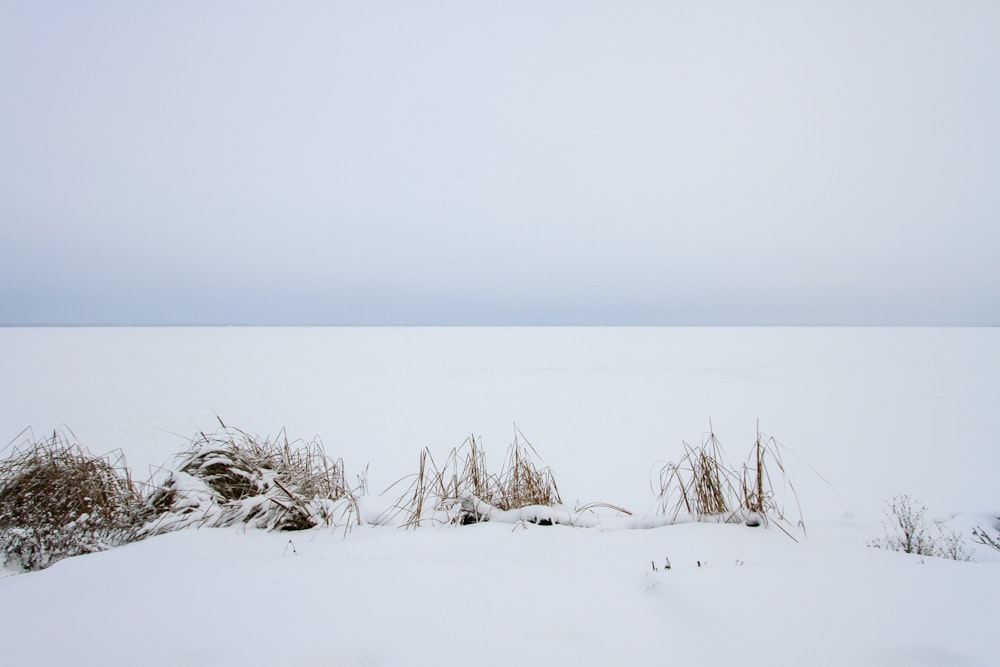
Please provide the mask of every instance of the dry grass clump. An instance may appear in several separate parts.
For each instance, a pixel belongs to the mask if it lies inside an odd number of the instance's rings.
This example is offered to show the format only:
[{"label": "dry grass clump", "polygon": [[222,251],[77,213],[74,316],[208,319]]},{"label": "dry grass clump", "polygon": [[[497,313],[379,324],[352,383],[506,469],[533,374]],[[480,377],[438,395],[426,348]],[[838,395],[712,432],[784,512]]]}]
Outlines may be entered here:
[{"label": "dry grass clump", "polygon": [[[741,470],[741,501],[743,509],[751,513],[746,520],[749,525],[753,525],[755,520],[765,524],[772,518],[778,521],[778,527],[785,531],[781,524],[798,527],[805,531],[800,504],[794,486],[786,474],[785,466],[781,456],[781,445],[773,437],[762,434],[758,426],[756,439],[749,455]],[[794,508],[785,505],[789,502],[794,504]],[[794,511],[794,516],[790,516],[789,511]]]},{"label": "dry grass clump", "polygon": [[222,429],[213,433],[197,433],[188,450],[178,455],[177,467],[151,495],[151,504],[161,515],[145,529],[150,533],[160,533],[194,525],[220,527],[240,524],[275,530],[297,530],[359,519],[355,497],[345,481],[343,460],[328,457],[319,439],[309,442],[298,440],[289,442],[283,429],[275,439],[254,435],[222,424]]},{"label": "dry grass clump", "polygon": [[31,438],[0,463],[0,548],[5,562],[15,562],[28,571],[42,569],[63,558],[107,549],[137,539],[139,529],[147,515],[147,507],[133,482],[120,452],[104,456],[94,456],[63,434],[55,431],[51,438],[38,440]]},{"label": "dry grass clump", "polygon": [[[498,473],[492,473],[487,468],[484,450],[475,436],[471,436],[459,447],[452,450],[442,465],[438,468],[428,448],[421,451],[418,472],[411,477],[408,489],[395,505],[389,518],[402,514],[406,517],[404,526],[419,527],[422,522],[467,524],[488,521],[497,511],[506,512],[532,507],[551,507],[562,504],[552,471],[540,463],[537,451],[515,427],[515,439],[508,449],[504,465]],[[540,518],[533,521],[542,524],[552,524],[551,518]]]},{"label": "dry grass clump", "polygon": [[[709,434],[697,448],[683,442],[685,453],[677,463],[669,462],[659,471],[658,512],[676,522],[683,514],[696,521],[711,520],[726,522],[743,522],[751,526],[766,525],[774,518],[778,527],[795,540],[785,526],[804,528],[795,488],[787,478],[781,455],[781,445],[772,437],[764,436],[759,430],[748,460],[737,470],[726,462],[721,444],[711,428]],[[785,500],[789,498],[794,501],[798,516],[794,521],[786,516]]]},{"label": "dry grass clump", "polygon": [[515,433],[514,441],[508,449],[506,461],[497,479],[497,491],[494,504],[497,508],[506,511],[532,506],[554,506],[562,503],[556,482],[550,468],[536,463],[537,451],[521,434],[522,443],[518,438],[519,433]]},{"label": "dry grass clump", "polygon": [[735,513],[736,485],[738,479],[731,468],[725,464],[721,444],[712,431],[699,447],[694,447],[683,441],[684,454],[677,463],[669,462],[661,468],[659,475],[658,509],[660,514],[668,515],[676,520],[682,511],[698,519],[705,517],[720,517],[725,521],[739,520]]}]

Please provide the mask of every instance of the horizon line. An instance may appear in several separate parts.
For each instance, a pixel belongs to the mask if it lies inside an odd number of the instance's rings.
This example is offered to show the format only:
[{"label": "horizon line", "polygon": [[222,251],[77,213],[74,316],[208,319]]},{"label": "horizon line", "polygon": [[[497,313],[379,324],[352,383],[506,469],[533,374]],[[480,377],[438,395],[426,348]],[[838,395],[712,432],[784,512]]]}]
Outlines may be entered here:
[{"label": "horizon line", "polygon": [[781,322],[749,323],[741,322],[719,323],[628,323],[616,322],[596,323],[574,322],[552,323],[541,322],[531,323],[445,323],[440,322],[386,323],[251,323],[244,322],[222,323],[133,323],[110,322],[106,323],[0,323],[0,328],[219,328],[993,328],[1000,327],[1000,323],[906,323],[880,323],[876,322],[854,323],[833,322],[823,323]]}]

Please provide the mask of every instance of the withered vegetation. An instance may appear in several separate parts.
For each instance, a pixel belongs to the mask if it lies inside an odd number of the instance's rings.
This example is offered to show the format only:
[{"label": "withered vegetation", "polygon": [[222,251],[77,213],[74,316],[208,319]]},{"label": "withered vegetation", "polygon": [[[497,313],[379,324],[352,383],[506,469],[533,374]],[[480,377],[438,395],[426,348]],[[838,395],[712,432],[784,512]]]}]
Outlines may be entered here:
[{"label": "withered vegetation", "polygon": [[224,425],[220,419],[221,429],[212,433],[199,432],[193,439],[188,449],[177,456],[177,466],[152,493],[150,503],[160,516],[144,530],[150,534],[170,531],[189,526],[223,527],[241,524],[272,530],[297,530],[359,521],[356,498],[346,482],[343,461],[329,457],[320,441],[288,440],[284,429],[274,438],[252,434]]},{"label": "withered vegetation", "polygon": [[[491,472],[486,463],[486,454],[480,441],[471,435],[460,446],[451,450],[441,466],[437,465],[427,447],[421,451],[418,471],[413,475],[398,481],[394,486],[409,480],[408,488],[394,506],[391,516],[403,515],[405,527],[417,527],[426,522],[467,524],[488,521],[495,511],[506,512],[532,507],[553,507],[563,504],[551,469],[541,463],[537,451],[515,427],[515,434],[502,467],[496,472]],[[553,523],[550,516],[533,521],[544,524]]]},{"label": "withered vegetation", "polygon": [[92,455],[67,434],[55,430],[50,438],[37,439],[27,430],[27,438],[0,462],[0,552],[4,561],[14,563],[29,571],[42,569],[63,558],[107,549],[137,539],[141,525],[149,515],[149,508],[132,479],[121,452],[100,456]]},{"label": "withered vegetation", "polygon": [[[805,529],[797,496],[793,485],[787,477],[781,455],[781,445],[772,437],[763,435],[759,429],[747,460],[738,468],[731,466],[726,460],[722,446],[710,425],[709,433],[697,448],[683,441],[684,455],[676,462],[668,462],[659,470],[657,495],[658,513],[678,522],[682,516],[698,521],[743,522],[750,526],[774,524],[794,540],[789,529]],[[794,503],[795,516],[789,517],[786,504],[788,500]]]}]

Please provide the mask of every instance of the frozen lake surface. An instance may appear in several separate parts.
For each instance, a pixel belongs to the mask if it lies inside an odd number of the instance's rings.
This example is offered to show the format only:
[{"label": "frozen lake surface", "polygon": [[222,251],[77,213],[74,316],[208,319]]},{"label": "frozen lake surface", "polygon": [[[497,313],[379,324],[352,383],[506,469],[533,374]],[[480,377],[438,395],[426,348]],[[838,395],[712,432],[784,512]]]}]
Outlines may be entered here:
[{"label": "frozen lake surface", "polygon": [[[369,482],[375,490],[412,471],[421,447],[446,452],[472,434],[482,437],[486,450],[500,457],[512,438],[514,422],[557,474],[565,497],[615,502],[641,512],[650,501],[649,473],[657,463],[678,455],[682,440],[696,445],[711,423],[732,459],[743,459],[755,437],[755,424],[787,446],[794,479],[809,494],[811,515],[864,511],[891,493],[908,491],[932,506],[957,510],[995,504],[995,471],[1000,469],[1000,329],[694,328],[0,328],[0,439],[7,443],[28,426],[40,434],[65,425],[93,452],[122,449],[139,478],[166,462],[198,431],[216,429],[216,414],[229,424],[254,433],[272,434],[285,427],[290,438],[320,436],[330,454],[344,458],[349,472],[370,465]],[[830,482],[816,484],[810,466]]]}]

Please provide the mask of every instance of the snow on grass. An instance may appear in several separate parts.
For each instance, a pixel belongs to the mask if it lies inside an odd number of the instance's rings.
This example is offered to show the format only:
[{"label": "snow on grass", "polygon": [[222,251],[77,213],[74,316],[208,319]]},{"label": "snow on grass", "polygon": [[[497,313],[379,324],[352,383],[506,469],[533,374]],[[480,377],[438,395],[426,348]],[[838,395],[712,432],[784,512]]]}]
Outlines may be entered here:
[{"label": "snow on grass", "polygon": [[[364,525],[277,533],[232,528],[191,528],[57,563],[44,571],[0,578],[0,642],[4,664],[35,665],[599,665],[674,663],[704,665],[994,665],[1000,552],[969,541],[974,563],[873,549],[867,543],[884,535],[882,501],[905,492],[928,506],[927,518],[968,537],[975,526],[993,529],[1000,506],[994,481],[1000,462],[995,406],[1000,395],[1000,331],[991,329],[0,329],[0,373],[16,381],[0,386],[0,430],[13,437],[29,424],[43,430],[67,423],[92,451],[123,449],[136,471],[165,463],[219,415],[251,432],[319,433],[350,481],[367,468],[368,493],[356,501]],[[492,453],[510,443],[514,419],[539,449],[558,480],[562,506],[516,508],[473,526],[428,524],[414,531],[376,524],[400,494],[378,492],[408,475],[421,449],[447,453],[473,431]],[[753,445],[758,417],[762,428],[780,437],[786,476],[794,481],[809,534],[797,543],[773,526],[696,522],[665,526],[657,512],[657,471],[712,428],[737,460]],[[543,511],[574,525],[535,526]],[[605,506],[578,509],[593,501],[630,509],[630,517]]]}]

